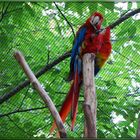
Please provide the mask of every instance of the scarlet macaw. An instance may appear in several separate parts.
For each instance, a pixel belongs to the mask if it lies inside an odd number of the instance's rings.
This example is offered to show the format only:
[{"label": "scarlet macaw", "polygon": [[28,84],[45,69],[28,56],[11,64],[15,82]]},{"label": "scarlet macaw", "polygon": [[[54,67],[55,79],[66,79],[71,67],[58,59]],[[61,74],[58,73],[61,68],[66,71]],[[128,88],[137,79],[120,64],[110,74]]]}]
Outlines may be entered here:
[{"label": "scarlet macaw", "polygon": [[[73,81],[71,85],[70,89],[63,103],[59,113],[63,122],[65,122],[66,118],[71,110],[71,119],[72,123],[71,126],[71,130],[73,130],[75,121],[76,120],[76,116],[78,105],[78,101],[80,88],[82,83],[82,56],[86,53],[93,53],[96,55],[95,60],[95,77],[105,62],[108,58],[111,52],[112,46],[111,48],[110,37],[110,28],[108,27],[102,31],[101,28],[101,24],[103,20],[103,16],[100,13],[96,12],[92,14],[87,20],[79,29],[74,40],[71,56],[70,65],[70,72],[69,77],[68,79]],[[56,127],[55,122],[51,128],[51,133]]]}]

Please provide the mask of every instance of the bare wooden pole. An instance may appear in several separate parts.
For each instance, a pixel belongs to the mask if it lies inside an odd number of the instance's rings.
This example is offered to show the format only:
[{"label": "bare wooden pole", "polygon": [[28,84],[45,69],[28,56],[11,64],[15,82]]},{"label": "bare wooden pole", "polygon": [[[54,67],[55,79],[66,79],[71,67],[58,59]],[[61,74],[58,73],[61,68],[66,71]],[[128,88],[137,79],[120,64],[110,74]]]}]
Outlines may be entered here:
[{"label": "bare wooden pole", "polygon": [[96,125],[96,109],[97,105],[96,100],[95,85],[94,80],[94,61],[95,55],[90,53],[88,53],[83,56],[83,73],[84,89],[84,107],[85,123],[85,132],[86,130],[85,135],[85,137],[90,138],[97,138]]},{"label": "bare wooden pole", "polygon": [[136,137],[138,139],[140,139],[140,118],[138,121],[138,125]]},{"label": "bare wooden pole", "polygon": [[84,123],[84,137],[87,138],[88,136],[87,132],[87,128],[86,121]]},{"label": "bare wooden pole", "polygon": [[51,99],[48,95],[47,92],[43,89],[41,85],[33,73],[30,68],[20,51],[16,51],[14,55],[16,59],[23,69],[25,73],[29,79],[33,86],[38,92],[41,97],[46,105],[47,105],[53,117],[54,118],[59,131],[60,136],[61,138],[65,138],[67,137],[66,132],[64,128],[63,123],[58,112]]}]

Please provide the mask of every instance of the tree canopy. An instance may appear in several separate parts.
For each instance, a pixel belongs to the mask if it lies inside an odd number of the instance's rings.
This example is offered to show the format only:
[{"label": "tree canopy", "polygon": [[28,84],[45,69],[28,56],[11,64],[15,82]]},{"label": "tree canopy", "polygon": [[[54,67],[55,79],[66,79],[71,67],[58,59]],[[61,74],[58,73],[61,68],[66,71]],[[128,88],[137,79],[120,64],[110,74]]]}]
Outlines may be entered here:
[{"label": "tree canopy", "polygon": [[[39,80],[59,110],[62,103],[69,89],[70,85],[66,80],[69,70],[69,58],[75,34],[78,29],[93,12],[97,11],[102,13],[104,17],[103,28],[108,26],[131,11],[140,8],[140,2],[126,2],[122,3],[118,2],[105,2],[78,1],[74,2],[0,2],[0,22],[0,39],[1,54],[0,61],[0,111],[0,138],[19,138],[40,137],[44,138],[55,137],[55,135],[49,135],[49,131],[53,121],[53,119],[49,111],[38,94],[27,81],[26,85],[21,85],[25,88],[18,90],[20,88],[19,84],[24,82],[27,78],[13,56],[13,51],[18,49],[24,54],[27,61],[34,73],[38,73]],[[97,98],[97,128],[98,138],[135,138],[140,110],[140,45],[140,14],[135,14],[111,30],[111,40],[113,49],[109,59],[103,68],[95,78]],[[84,125],[83,101],[84,101],[82,88],[80,95],[79,105],[77,119],[74,131],[70,131],[70,118],[67,119],[65,126],[69,137],[83,137]],[[7,95],[11,96],[3,101],[2,98]],[[13,92],[16,95],[12,96]]]}]

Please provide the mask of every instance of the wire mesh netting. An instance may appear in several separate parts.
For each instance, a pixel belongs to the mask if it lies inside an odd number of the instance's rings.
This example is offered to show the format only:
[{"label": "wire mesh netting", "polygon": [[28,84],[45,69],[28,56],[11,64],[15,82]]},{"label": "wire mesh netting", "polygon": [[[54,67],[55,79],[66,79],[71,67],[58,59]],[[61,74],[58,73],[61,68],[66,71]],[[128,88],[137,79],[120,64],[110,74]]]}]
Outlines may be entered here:
[{"label": "wire mesh netting", "polygon": [[[45,138],[56,137],[55,132],[51,136],[49,133],[53,120],[53,119],[49,111],[38,94],[28,82],[24,82],[27,78],[13,56],[13,51],[19,49],[24,55],[26,60],[30,66],[34,73],[38,73],[39,80],[53,101],[58,110],[59,110],[70,87],[70,83],[66,81],[69,71],[69,65],[70,61],[69,56],[69,51],[71,50],[74,38],[74,35],[78,29],[94,11],[98,11],[102,13],[104,17],[102,28],[106,27],[128,13],[140,7],[140,2],[126,2],[122,3],[116,2],[53,2],[0,2],[1,11],[1,15],[0,19],[1,23],[1,31],[0,38],[1,55],[0,59],[1,63],[0,70],[0,101],[1,105],[0,110],[0,138],[23,138],[40,137]],[[139,43],[140,37],[140,18],[139,13],[119,24],[116,28],[111,30],[111,39],[113,50],[106,64],[95,78],[97,98],[97,132],[99,138],[133,138],[136,134],[137,124],[140,108],[140,78],[139,80],[140,72],[139,68],[140,58],[140,47]],[[69,116],[65,124],[66,129],[69,137],[84,137],[84,121],[83,104],[84,100],[83,96],[83,86],[80,92],[80,96],[76,124],[73,132],[70,129],[71,124]]]}]

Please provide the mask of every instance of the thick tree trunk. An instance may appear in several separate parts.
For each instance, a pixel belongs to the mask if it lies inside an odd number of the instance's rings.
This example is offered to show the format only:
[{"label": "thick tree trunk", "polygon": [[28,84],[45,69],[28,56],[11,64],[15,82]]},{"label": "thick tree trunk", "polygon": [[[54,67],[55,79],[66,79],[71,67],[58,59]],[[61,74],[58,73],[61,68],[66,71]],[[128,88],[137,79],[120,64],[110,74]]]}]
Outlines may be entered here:
[{"label": "thick tree trunk", "polygon": [[85,137],[90,138],[97,138],[96,125],[96,109],[97,105],[96,100],[95,85],[94,78],[94,60],[95,56],[94,54],[90,54],[88,53],[83,56],[83,73],[84,89],[84,106],[85,122],[85,131],[87,131],[83,134],[85,134]]},{"label": "thick tree trunk", "polygon": [[27,63],[22,54],[18,51],[16,52],[15,53],[15,57],[23,69],[25,73],[29,79],[33,86],[38,92],[41,97],[46,105],[47,105],[53,117],[54,118],[59,131],[60,137],[62,138],[66,138],[66,132],[64,128],[63,123],[58,112],[57,112],[56,108],[53,103],[51,99],[48,95],[46,91],[43,88],[33,73]]}]

